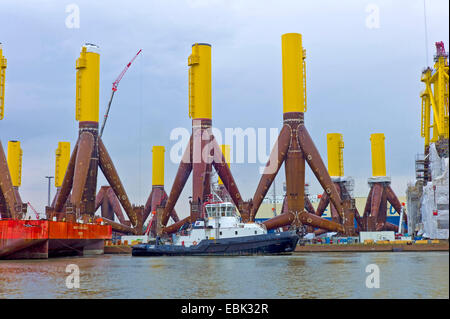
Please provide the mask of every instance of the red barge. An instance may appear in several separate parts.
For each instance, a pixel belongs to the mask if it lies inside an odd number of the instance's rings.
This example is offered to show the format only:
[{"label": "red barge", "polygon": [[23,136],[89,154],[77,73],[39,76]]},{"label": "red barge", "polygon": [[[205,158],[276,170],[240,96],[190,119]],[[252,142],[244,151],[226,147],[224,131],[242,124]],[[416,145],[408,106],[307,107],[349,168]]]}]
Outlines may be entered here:
[{"label": "red barge", "polygon": [[104,239],[111,239],[112,233],[111,226],[98,224],[86,224],[70,222],[62,222],[43,220],[0,220],[0,259],[45,259],[50,257],[65,256],[72,256],[95,255],[103,254],[104,250]]}]

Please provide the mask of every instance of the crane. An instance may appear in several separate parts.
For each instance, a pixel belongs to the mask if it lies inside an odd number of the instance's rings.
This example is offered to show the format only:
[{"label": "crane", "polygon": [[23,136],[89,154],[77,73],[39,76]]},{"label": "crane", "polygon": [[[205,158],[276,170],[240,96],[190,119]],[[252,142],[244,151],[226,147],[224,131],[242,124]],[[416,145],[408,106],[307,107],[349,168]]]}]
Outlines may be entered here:
[{"label": "crane", "polygon": [[40,215],[39,214],[34,208],[29,201],[28,203],[27,201],[28,207],[29,205],[31,209],[32,209],[36,216],[37,220],[41,219],[40,218]]},{"label": "crane", "polygon": [[119,83],[131,65],[140,53],[141,53],[142,49],[140,49],[137,53],[125,67],[114,82],[113,81],[112,88],[112,92],[103,121],[100,132],[99,136],[101,137],[107,120],[111,105],[114,95],[118,88]]}]

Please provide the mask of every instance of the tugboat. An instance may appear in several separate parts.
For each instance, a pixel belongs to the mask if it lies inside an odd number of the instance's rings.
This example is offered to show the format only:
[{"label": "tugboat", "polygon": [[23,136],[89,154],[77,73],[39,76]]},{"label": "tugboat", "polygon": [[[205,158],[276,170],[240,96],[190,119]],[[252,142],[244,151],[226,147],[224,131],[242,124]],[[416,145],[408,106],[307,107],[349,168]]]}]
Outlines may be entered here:
[{"label": "tugboat", "polygon": [[295,250],[299,237],[295,231],[291,231],[268,233],[263,224],[253,223],[242,223],[236,212],[235,206],[230,202],[206,202],[203,206],[202,218],[198,220],[193,224],[181,227],[177,234],[173,235],[172,243],[163,243],[157,238],[155,245],[145,244],[140,244],[132,247],[132,256],[207,256],[254,255],[258,254],[262,255],[273,254],[290,254]]}]

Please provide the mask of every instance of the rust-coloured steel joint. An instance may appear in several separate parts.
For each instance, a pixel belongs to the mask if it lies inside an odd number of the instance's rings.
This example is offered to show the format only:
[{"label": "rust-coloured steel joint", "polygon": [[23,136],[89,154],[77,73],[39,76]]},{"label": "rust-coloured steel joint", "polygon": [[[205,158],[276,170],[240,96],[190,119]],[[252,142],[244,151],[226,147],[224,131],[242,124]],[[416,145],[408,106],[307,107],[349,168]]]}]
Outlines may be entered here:
[{"label": "rust-coloured steel joint", "polygon": [[76,157],[74,174],[72,190],[72,202],[76,210],[80,210],[82,198],[88,176],[91,157],[94,147],[94,137],[91,133],[87,132],[82,132],[79,137],[77,156]]},{"label": "rust-coloured steel joint", "polygon": [[298,129],[298,135],[299,143],[305,155],[305,159],[315,175],[321,185],[328,195],[330,201],[333,203],[339,214],[345,220],[344,210],[340,196],[333,182],[332,181],[327,169],[321,158],[319,153],[312,140],[305,126],[301,125]]},{"label": "rust-coloured steel joint", "polygon": [[99,164],[102,171],[109,184],[110,184],[125,211],[133,226],[136,227],[138,223],[138,219],[129,200],[125,190],[106,148],[101,139],[102,138],[98,138],[99,154]]},{"label": "rust-coloured steel joint", "polygon": [[79,140],[78,140],[73,150],[69,161],[59,193],[56,199],[54,211],[57,212],[62,212],[65,205],[70,194],[72,188],[75,168],[75,164],[78,151],[78,144]]},{"label": "rust-coloured steel joint", "polygon": [[162,231],[163,233],[167,234],[171,234],[177,232],[180,228],[182,226],[186,223],[190,223],[191,221],[191,216],[189,216],[169,226],[163,228]]},{"label": "rust-coloured steel joint", "polygon": [[281,167],[284,161],[290,144],[291,134],[291,130],[289,125],[284,125],[272,150],[270,156],[252,200],[253,205],[251,209],[250,218],[251,221],[254,221],[257,212],[261,204],[273,182]]}]

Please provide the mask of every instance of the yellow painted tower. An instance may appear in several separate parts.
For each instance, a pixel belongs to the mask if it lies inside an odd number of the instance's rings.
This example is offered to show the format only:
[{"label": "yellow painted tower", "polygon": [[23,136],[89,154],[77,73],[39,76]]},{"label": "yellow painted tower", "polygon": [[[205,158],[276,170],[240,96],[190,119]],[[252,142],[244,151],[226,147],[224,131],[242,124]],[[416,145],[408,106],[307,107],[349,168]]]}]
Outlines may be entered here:
[{"label": "yellow painted tower", "polygon": [[302,46],[302,38],[301,34],[295,33],[282,34],[282,63],[283,85],[283,113],[294,112],[306,112],[307,108],[306,103],[306,80],[305,63],[306,53]]},{"label": "yellow painted tower", "polygon": [[2,120],[4,116],[5,93],[5,78],[7,63],[7,59],[3,56],[3,52],[2,45],[0,42],[0,120]]},{"label": "yellow painted tower", "polygon": [[193,119],[211,119],[212,117],[211,77],[211,45],[203,43],[197,43],[192,46],[192,54],[188,57],[189,75],[189,117]]},{"label": "yellow painted tower", "polygon": [[61,187],[70,158],[70,142],[59,142],[58,147],[55,152],[55,187],[59,188],[60,187]]},{"label": "yellow painted tower", "polygon": [[15,187],[19,187],[21,184],[22,162],[22,150],[20,146],[20,141],[8,141],[7,157],[7,161],[10,172],[12,184]]},{"label": "yellow painted tower", "polygon": [[164,146],[153,146],[152,151],[152,186],[163,186],[164,184],[164,154],[165,150]]},{"label": "yellow painted tower", "polygon": [[327,136],[327,145],[328,165],[328,169],[330,176],[335,177],[343,177],[344,175],[343,155],[344,143],[342,134],[338,133],[328,133]]},{"label": "yellow painted tower", "polygon": [[80,55],[76,62],[76,120],[80,122],[88,121],[93,122],[99,122],[99,84],[100,62],[99,48],[97,46],[90,44],[85,44],[82,48]]},{"label": "yellow painted tower", "polygon": [[372,163],[372,177],[381,177],[386,176],[385,148],[385,137],[383,133],[375,133],[371,135],[370,139],[371,143]]},{"label": "yellow painted tower", "polygon": [[[230,166],[230,145],[221,145],[221,150],[223,155],[224,155],[226,163]],[[223,182],[219,176],[218,180],[218,184],[220,185],[223,185]]]}]

